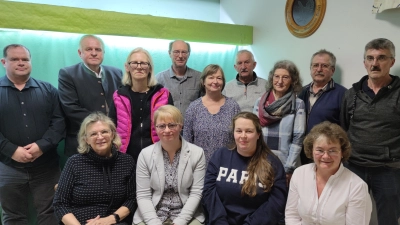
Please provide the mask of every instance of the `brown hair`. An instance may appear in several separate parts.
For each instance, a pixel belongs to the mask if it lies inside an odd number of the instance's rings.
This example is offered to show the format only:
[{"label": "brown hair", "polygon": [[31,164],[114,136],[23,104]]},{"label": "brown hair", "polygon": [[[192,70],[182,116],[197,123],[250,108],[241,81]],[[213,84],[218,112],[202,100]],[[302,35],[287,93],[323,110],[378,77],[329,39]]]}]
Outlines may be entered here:
[{"label": "brown hair", "polygon": [[343,156],[342,161],[346,161],[349,159],[351,152],[351,147],[350,142],[346,133],[339,125],[326,121],[313,127],[310,132],[305,138],[303,142],[304,150],[305,154],[308,158],[313,159],[313,147],[314,143],[318,138],[322,136],[326,137],[328,141],[333,142],[337,142],[340,144],[342,155]]},{"label": "brown hair", "polygon": [[[257,141],[256,150],[254,154],[251,158],[249,163],[247,167],[248,174],[248,178],[243,185],[241,191],[242,195],[247,195],[253,197],[256,195],[258,183],[259,181],[263,186],[265,192],[269,192],[273,186],[274,178],[275,177],[273,168],[267,158],[268,155],[273,155],[272,151],[268,147],[264,140],[262,133],[262,128],[258,117],[254,114],[250,112],[239,112],[232,120],[232,133],[234,133],[236,120],[240,118],[247,119],[252,121],[255,127],[256,131],[260,136]],[[236,149],[236,144],[233,144],[231,150]]]},{"label": "brown hair", "polygon": [[225,76],[223,70],[219,65],[215,64],[210,64],[206,66],[202,72],[200,79],[201,80],[200,85],[200,92],[202,93],[206,93],[204,84],[206,77],[216,74],[219,70],[221,72],[222,76],[223,83],[221,91],[224,89],[226,82]]}]

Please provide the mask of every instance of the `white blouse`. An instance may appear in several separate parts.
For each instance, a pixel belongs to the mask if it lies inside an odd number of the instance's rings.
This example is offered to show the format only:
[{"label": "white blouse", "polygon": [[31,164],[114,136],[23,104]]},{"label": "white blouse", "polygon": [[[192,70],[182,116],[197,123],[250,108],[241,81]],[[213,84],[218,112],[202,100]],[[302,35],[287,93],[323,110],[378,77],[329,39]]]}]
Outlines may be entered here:
[{"label": "white blouse", "polygon": [[368,225],[370,221],[372,206],[367,184],[360,178],[341,164],[338,171],[330,177],[323,190],[319,198],[318,197],[316,181],[316,171],[315,164],[311,163],[300,167],[295,170],[291,179],[285,214],[285,219],[286,225]]}]

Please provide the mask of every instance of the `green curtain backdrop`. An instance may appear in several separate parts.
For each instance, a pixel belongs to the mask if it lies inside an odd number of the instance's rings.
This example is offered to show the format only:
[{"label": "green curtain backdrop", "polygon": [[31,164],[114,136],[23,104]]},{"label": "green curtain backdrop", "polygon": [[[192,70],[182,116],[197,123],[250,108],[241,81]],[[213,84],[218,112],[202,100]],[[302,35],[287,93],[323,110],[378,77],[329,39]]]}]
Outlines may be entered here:
[{"label": "green curtain backdrop", "polygon": [[[0,29],[0,49],[2,50],[7,45],[13,43],[23,44],[30,49],[32,57],[32,77],[50,82],[57,87],[57,82],[59,69],[63,67],[75,64],[81,61],[77,52],[79,40],[82,34],[42,31],[20,30]],[[143,47],[149,51],[153,59],[155,67],[155,73],[165,70],[171,66],[171,60],[168,54],[168,45],[171,40],[152,39],[104,35],[99,35],[103,40],[105,44],[105,55],[103,64],[117,67],[123,70],[123,66],[130,51],[137,47]],[[192,51],[188,62],[188,66],[197,70],[202,71],[205,66],[212,63],[220,65],[224,70],[227,80],[231,80],[235,77],[236,73],[233,66],[238,47],[234,45],[212,44],[191,42],[191,47]],[[5,74],[5,70],[1,66],[0,73],[1,77]]]}]

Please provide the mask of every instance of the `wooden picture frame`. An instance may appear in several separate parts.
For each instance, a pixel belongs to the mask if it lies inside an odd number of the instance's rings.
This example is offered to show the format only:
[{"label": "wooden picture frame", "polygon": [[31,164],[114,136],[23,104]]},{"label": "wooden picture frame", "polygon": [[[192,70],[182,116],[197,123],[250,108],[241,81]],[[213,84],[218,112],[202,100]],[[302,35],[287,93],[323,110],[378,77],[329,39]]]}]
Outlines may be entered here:
[{"label": "wooden picture frame", "polygon": [[[285,10],[285,16],[286,24],[289,30],[294,36],[302,38],[307,37],[314,33],[318,28],[322,22],[325,14],[326,8],[326,0],[287,0]],[[303,5],[303,2],[306,2],[306,6]]]}]

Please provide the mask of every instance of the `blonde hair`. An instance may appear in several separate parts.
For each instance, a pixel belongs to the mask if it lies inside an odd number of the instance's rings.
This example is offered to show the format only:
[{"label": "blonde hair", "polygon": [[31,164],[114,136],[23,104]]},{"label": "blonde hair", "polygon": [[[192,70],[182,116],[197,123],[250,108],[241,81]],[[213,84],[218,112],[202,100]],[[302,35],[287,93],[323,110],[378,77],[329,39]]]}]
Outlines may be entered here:
[{"label": "blonde hair", "polygon": [[89,114],[83,121],[80,127],[80,129],[78,135],[78,152],[81,154],[85,154],[89,152],[90,148],[86,141],[87,137],[87,127],[92,124],[97,122],[101,122],[108,125],[113,137],[112,144],[116,147],[118,151],[121,145],[121,141],[120,137],[116,131],[116,127],[115,125],[110,118],[101,112],[96,112]]},{"label": "blonde hair", "polygon": [[[154,75],[154,66],[153,61],[149,52],[146,50],[140,47],[138,47],[131,51],[126,60],[125,65],[128,65],[130,58],[133,54],[138,53],[143,53],[145,54],[150,65],[149,68],[149,73],[147,77],[147,83],[148,87],[156,86],[157,82]],[[122,78],[122,84],[125,85],[132,86],[132,80],[130,74],[130,72],[125,70],[124,74]]]},{"label": "blonde hair", "polygon": [[183,125],[183,117],[179,109],[172,105],[163,105],[156,110],[153,117],[154,125],[156,125],[157,118],[158,119],[164,120],[167,118],[172,118],[173,121],[179,124]]}]

